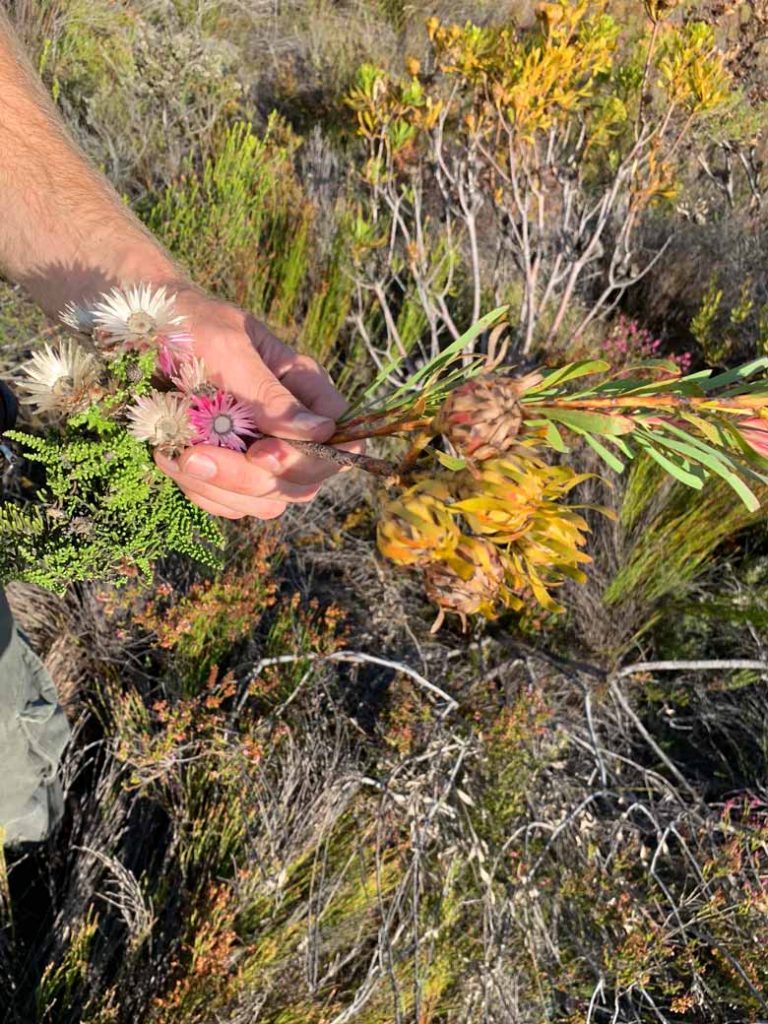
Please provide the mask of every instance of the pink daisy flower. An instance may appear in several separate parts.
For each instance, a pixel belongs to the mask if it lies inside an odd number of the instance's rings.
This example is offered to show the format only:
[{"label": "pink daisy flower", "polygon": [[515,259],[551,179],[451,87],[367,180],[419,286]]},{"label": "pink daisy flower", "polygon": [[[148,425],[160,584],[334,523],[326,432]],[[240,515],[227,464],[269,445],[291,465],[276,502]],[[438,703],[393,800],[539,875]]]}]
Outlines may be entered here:
[{"label": "pink daisy flower", "polygon": [[237,451],[244,451],[246,446],[242,436],[256,437],[261,435],[257,427],[252,409],[248,404],[221,390],[217,390],[213,396],[200,395],[193,398],[188,418],[197,432],[192,443],[217,445]]}]

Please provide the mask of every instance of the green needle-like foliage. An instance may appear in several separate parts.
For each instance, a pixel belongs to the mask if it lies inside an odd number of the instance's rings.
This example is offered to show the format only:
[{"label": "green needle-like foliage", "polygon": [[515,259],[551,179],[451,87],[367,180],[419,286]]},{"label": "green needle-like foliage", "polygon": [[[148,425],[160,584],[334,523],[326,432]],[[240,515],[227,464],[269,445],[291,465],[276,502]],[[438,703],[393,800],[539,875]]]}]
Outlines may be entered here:
[{"label": "green needle-like foliage", "polygon": [[220,566],[223,536],[211,516],[189,502],[175,484],[154,466],[144,445],[115,424],[93,421],[98,437],[76,436],[71,424],[63,434],[42,438],[15,430],[4,435],[21,446],[27,460],[41,465],[46,479],[38,496],[45,508],[8,501],[0,508],[0,581],[22,580],[63,594],[69,583],[96,578],[121,582],[137,575],[151,580],[153,561],[172,552],[187,555],[214,569]]}]

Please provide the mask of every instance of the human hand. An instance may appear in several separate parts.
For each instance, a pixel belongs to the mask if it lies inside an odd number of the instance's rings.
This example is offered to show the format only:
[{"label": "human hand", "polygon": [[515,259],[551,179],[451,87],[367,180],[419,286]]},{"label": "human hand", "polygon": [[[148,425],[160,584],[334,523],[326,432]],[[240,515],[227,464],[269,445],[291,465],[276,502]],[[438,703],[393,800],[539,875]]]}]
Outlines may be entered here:
[{"label": "human hand", "polygon": [[176,292],[175,309],[186,318],[184,326],[193,336],[195,355],[204,361],[210,380],[238,398],[252,403],[257,427],[266,434],[275,435],[254,441],[244,453],[202,443],[186,450],[174,460],[155,452],[156,464],[176,482],[189,499],[212,514],[231,519],[253,516],[262,520],[281,516],[289,503],[306,502],[315,497],[323,480],[338,471],[332,463],[309,456],[278,438],[325,441],[335,432],[335,419],[345,411],[346,403],[325,372],[313,359],[298,354],[277,339],[249,313],[190,288]]}]

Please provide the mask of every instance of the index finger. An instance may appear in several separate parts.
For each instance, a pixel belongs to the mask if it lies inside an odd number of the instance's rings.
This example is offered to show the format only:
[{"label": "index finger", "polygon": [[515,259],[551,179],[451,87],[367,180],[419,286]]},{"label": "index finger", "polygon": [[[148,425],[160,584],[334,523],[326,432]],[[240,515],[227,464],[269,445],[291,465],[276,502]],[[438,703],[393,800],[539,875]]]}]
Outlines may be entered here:
[{"label": "index finger", "polygon": [[282,384],[288,390],[307,408],[319,415],[336,419],[346,411],[348,404],[334,385],[328,373],[313,358],[298,353],[275,337],[264,325],[249,316],[248,332],[256,350],[267,367]]},{"label": "index finger", "polygon": [[317,414],[336,420],[348,409],[348,403],[336,388],[327,372],[311,358],[304,356],[296,356],[292,364],[280,377],[280,382],[308,408]]}]

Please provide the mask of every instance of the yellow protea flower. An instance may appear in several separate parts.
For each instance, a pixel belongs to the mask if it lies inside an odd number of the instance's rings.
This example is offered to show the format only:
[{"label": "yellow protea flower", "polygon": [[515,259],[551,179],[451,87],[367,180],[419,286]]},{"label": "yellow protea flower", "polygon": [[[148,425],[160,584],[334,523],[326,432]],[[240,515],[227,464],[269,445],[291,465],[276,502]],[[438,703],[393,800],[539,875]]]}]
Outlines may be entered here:
[{"label": "yellow protea flower", "polygon": [[566,578],[582,583],[587,578],[580,566],[592,562],[591,558],[580,549],[584,547],[589,526],[574,509],[548,502],[537,510],[526,533],[507,548],[503,557],[508,585],[513,592],[530,592],[536,601],[548,611],[561,611],[561,607],[552,597],[548,590],[562,585]]},{"label": "yellow protea flower", "polygon": [[562,500],[574,486],[588,478],[590,474],[579,474],[567,466],[550,466],[531,453],[507,453],[505,458],[485,461],[475,475],[468,472],[459,474],[458,491],[461,500],[450,506],[453,513],[460,513],[471,529],[501,550],[506,575],[505,602],[509,607],[520,604],[518,594],[528,593],[547,610],[557,611],[559,607],[548,591],[562,584],[566,577],[583,582],[585,577],[581,565],[591,560],[582,550],[586,542],[587,523],[577,511],[564,505]]},{"label": "yellow protea flower", "polygon": [[460,534],[459,528],[446,503],[450,500],[451,494],[445,484],[437,480],[423,480],[407,490],[398,498],[388,503],[382,511],[377,530],[377,540],[379,549],[384,556],[401,565],[423,564],[449,556],[456,548]]},{"label": "yellow protea flower", "polygon": [[426,595],[440,609],[438,617],[432,628],[433,633],[440,628],[446,612],[452,612],[458,615],[465,629],[468,615],[479,614],[488,619],[495,618],[503,598],[505,568],[499,551],[489,542],[477,537],[462,536],[453,554],[444,560],[427,565],[424,571]]},{"label": "yellow protea flower", "polygon": [[490,538],[494,544],[503,544],[515,541],[530,529],[533,519],[542,508],[560,500],[573,487],[589,476],[577,473],[567,466],[550,466],[532,454],[509,453],[502,459],[486,460],[476,473],[464,472],[457,475],[457,490],[460,500],[451,506],[453,513],[460,512],[474,533]]}]

